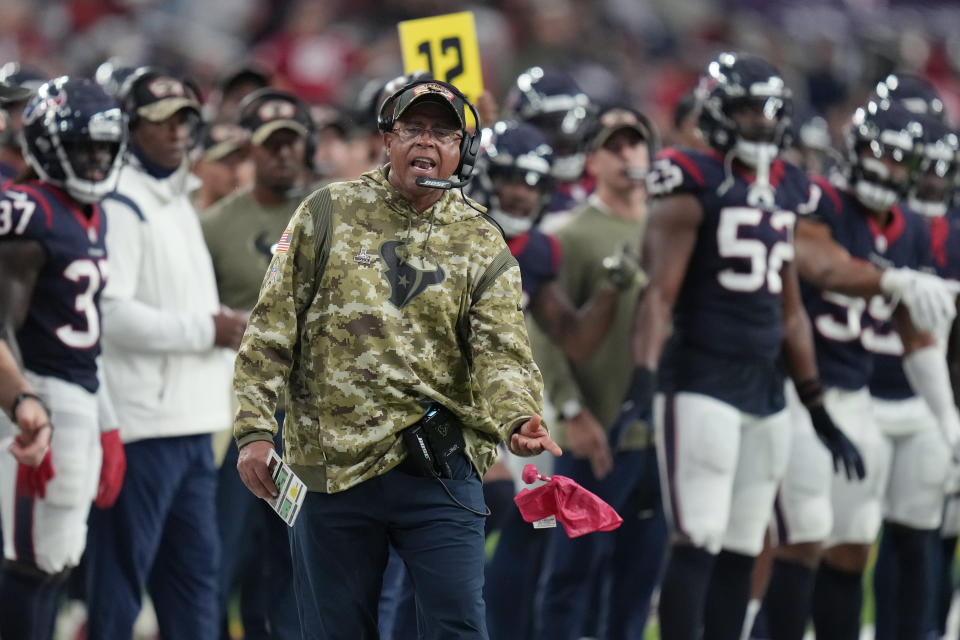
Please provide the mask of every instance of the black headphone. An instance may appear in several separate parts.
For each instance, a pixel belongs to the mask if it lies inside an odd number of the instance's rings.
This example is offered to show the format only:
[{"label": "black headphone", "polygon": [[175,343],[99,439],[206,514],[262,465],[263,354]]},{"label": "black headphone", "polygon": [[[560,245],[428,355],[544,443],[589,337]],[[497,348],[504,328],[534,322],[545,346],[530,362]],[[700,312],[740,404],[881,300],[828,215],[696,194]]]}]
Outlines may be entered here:
[{"label": "black headphone", "polygon": [[292,103],[296,109],[293,119],[303,125],[308,130],[305,139],[305,163],[308,169],[314,171],[314,159],[317,149],[316,126],[309,108],[305,102],[293,94],[270,87],[265,87],[256,90],[246,95],[237,107],[237,124],[246,129],[251,129],[249,120],[253,114],[253,108],[259,103],[272,99],[280,100]]},{"label": "black headphone", "polygon": [[470,111],[474,119],[476,127],[473,133],[467,131],[464,122],[463,135],[459,149],[460,159],[454,174],[460,177],[460,182],[450,183],[454,187],[463,186],[470,180],[474,172],[480,150],[482,124],[478,111],[463,93],[453,85],[439,80],[428,79],[417,79],[403,86],[388,97],[381,106],[378,116],[378,128],[381,133],[392,132],[395,123],[392,112],[396,99],[406,91],[414,87],[424,84],[438,84],[452,92],[455,97],[459,98]]},{"label": "black headphone", "polygon": [[134,87],[146,74],[153,72],[159,72],[159,69],[149,66],[142,66],[137,68],[124,79],[117,92],[117,97],[122,109],[128,120],[128,127],[132,130],[140,117],[137,113],[137,107],[134,96]]}]

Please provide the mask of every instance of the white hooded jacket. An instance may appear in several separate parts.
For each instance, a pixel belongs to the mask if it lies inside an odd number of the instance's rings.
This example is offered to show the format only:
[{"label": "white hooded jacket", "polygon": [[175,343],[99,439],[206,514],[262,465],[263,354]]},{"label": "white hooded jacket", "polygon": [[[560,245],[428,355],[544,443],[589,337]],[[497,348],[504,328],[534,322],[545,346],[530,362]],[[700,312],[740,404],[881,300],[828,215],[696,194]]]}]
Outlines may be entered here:
[{"label": "white hooded jacket", "polygon": [[156,178],[146,172],[132,153],[121,172],[117,190],[101,203],[108,221],[106,242],[110,270],[101,303],[103,320],[103,365],[124,442],[149,438],[208,433],[230,426],[230,387],[232,358],[222,349],[214,347],[214,316],[220,308],[213,268],[196,212],[187,196],[195,179],[186,163],[167,178]]}]

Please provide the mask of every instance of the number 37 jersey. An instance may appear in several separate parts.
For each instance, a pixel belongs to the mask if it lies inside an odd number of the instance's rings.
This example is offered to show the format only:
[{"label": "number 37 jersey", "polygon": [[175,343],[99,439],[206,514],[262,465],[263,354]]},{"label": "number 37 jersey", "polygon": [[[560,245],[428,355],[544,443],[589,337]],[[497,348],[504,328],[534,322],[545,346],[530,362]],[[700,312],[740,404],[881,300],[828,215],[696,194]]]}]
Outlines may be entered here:
[{"label": "number 37 jersey", "polygon": [[673,313],[673,333],[666,346],[660,365],[661,391],[689,391],[710,395],[754,415],[767,415],[783,408],[783,374],[778,360],[784,335],[781,270],[794,258],[793,232],[798,210],[802,210],[809,197],[809,180],[799,168],[775,159],[770,168],[769,185],[756,185],[751,174],[736,165],[726,170],[723,156],[717,152],[666,149],[657,157],[646,184],[652,198],[684,194],[695,196],[702,207],[702,220]]},{"label": "number 37 jersey", "polygon": [[96,359],[100,352],[100,297],[106,276],[105,220],[96,204],[88,218],[63,191],[37,181],[21,184],[8,184],[0,200],[0,242],[33,241],[41,244],[45,253],[45,261],[38,275],[25,321],[16,335],[26,368],[38,374],[56,377],[79,385],[93,393],[98,387]]}]

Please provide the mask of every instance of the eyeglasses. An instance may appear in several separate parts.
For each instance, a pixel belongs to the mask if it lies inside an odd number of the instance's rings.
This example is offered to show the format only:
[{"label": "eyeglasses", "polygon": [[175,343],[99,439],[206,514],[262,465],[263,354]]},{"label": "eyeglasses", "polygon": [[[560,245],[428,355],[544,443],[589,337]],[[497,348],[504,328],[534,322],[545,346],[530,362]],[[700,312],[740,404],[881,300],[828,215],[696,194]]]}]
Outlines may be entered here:
[{"label": "eyeglasses", "polygon": [[436,127],[431,129],[415,125],[405,125],[401,128],[396,126],[391,131],[399,136],[402,141],[407,142],[418,139],[426,133],[429,133],[439,144],[459,144],[463,137],[460,131],[455,129],[441,128]]}]

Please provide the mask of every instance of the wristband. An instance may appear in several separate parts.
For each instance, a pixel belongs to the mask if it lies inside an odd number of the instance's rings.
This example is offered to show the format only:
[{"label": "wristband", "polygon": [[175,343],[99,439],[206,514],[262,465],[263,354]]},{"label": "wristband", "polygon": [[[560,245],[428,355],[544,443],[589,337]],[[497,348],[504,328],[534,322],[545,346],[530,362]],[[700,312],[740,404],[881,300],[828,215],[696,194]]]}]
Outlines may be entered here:
[{"label": "wristband", "polygon": [[20,392],[15,397],[10,410],[10,414],[13,419],[16,420],[16,412],[20,404],[24,401],[28,399],[34,400],[39,403],[47,414],[49,415],[49,410],[46,404],[40,396],[31,392]]},{"label": "wristband", "polygon": [[822,399],[823,393],[823,388],[819,379],[815,378],[811,378],[800,382],[795,383],[796,388],[799,398],[804,406],[808,408],[817,404],[817,401]]}]

